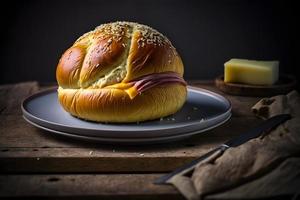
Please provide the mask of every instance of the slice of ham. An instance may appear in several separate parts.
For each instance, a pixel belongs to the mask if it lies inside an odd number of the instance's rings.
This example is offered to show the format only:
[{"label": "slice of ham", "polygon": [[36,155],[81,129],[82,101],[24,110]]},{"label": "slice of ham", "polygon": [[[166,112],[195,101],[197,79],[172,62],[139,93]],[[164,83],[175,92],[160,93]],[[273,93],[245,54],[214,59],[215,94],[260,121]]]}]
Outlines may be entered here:
[{"label": "slice of ham", "polygon": [[171,83],[179,83],[183,85],[187,85],[183,78],[177,73],[173,72],[165,72],[161,73],[156,73],[147,75],[139,78],[131,82],[134,83],[134,87],[136,88],[138,93],[141,93],[149,89],[158,85],[166,84]]},{"label": "slice of ham", "polygon": [[145,91],[156,86],[166,84],[174,83],[178,83],[183,85],[187,85],[183,78],[178,74],[174,72],[164,72],[162,73],[156,73],[147,75],[131,81],[126,83],[120,83],[108,86],[105,88],[111,88],[124,90],[129,96],[132,99],[136,97],[136,95],[140,94]]}]

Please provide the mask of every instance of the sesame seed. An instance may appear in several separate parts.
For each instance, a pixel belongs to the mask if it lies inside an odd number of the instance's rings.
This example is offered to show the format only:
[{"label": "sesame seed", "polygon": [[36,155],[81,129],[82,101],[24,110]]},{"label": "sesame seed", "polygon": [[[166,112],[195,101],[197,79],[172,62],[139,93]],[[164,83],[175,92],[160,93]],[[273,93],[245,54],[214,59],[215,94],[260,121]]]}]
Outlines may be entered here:
[{"label": "sesame seed", "polygon": [[[156,30],[148,26],[132,22],[125,22],[120,21],[116,22],[103,24],[95,28],[95,30],[89,32],[81,36],[75,43],[81,42],[83,40],[88,39],[86,40],[102,39],[109,37],[108,43],[110,43],[114,40],[116,41],[120,41],[124,36],[128,38],[132,38],[132,31],[136,31],[140,33],[142,39],[140,40],[146,42],[146,44],[152,44],[160,46],[167,44],[173,49],[175,49],[171,44],[171,43],[164,35],[160,33]],[[145,45],[141,45],[142,47]]]}]

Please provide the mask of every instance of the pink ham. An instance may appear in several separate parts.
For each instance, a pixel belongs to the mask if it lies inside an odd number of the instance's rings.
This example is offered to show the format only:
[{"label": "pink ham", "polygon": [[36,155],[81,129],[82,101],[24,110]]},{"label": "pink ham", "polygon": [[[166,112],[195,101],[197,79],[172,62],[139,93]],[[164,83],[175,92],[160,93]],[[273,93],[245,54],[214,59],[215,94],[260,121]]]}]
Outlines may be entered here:
[{"label": "pink ham", "polygon": [[139,93],[141,93],[155,86],[170,83],[179,83],[183,85],[187,85],[183,78],[178,74],[174,72],[165,72],[163,73],[156,73],[144,76],[132,81],[138,92]]}]

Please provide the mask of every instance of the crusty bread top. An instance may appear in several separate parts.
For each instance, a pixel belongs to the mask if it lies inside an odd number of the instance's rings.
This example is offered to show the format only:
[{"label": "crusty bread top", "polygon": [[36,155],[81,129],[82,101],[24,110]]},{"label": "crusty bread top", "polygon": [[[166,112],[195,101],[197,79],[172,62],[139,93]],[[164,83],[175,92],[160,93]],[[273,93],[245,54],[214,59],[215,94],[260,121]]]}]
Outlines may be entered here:
[{"label": "crusty bread top", "polygon": [[59,86],[63,88],[101,88],[122,82],[125,83],[144,75],[169,71],[178,73],[182,78],[183,74],[183,64],[181,59],[169,40],[156,30],[147,26],[131,22],[115,22],[102,25],[80,37],[62,56],[57,67],[56,75]]}]

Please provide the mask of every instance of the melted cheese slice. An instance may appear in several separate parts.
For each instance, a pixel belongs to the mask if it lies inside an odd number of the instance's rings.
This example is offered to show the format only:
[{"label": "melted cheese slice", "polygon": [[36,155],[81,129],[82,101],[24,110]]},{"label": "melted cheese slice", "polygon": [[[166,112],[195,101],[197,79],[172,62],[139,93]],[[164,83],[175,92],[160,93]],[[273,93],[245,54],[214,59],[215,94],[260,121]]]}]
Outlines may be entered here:
[{"label": "melted cheese slice", "polygon": [[225,68],[224,82],[230,82],[235,83],[233,82],[242,83],[256,85],[271,85],[275,83],[278,79],[279,63],[278,61],[260,61],[241,59],[232,59],[230,60],[224,64]]},{"label": "melted cheese slice", "polygon": [[119,89],[124,91],[129,95],[130,99],[131,99],[135,98],[138,94],[138,92],[136,88],[133,83],[119,83],[117,84],[112,85],[105,87],[108,88],[115,89]]}]

